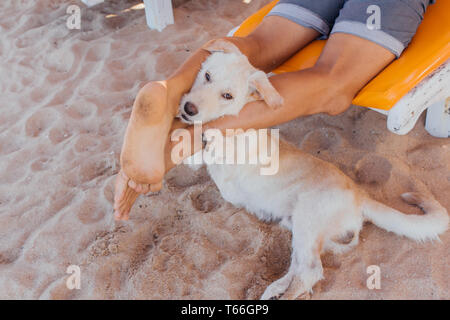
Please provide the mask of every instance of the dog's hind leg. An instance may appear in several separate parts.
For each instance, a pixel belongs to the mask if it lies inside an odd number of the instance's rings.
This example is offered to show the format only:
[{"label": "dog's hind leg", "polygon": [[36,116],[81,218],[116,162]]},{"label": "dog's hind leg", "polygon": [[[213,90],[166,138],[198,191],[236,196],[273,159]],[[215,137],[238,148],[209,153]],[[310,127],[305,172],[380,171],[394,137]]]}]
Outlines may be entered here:
[{"label": "dog's hind leg", "polygon": [[295,262],[295,266],[294,275],[290,285],[282,297],[284,299],[292,300],[297,298],[304,294],[312,293],[312,288],[317,282],[323,278],[323,270],[320,255],[322,243],[320,239],[316,239],[313,243],[303,242],[305,241],[304,237],[294,237],[298,239],[293,239],[293,252],[292,261]]},{"label": "dog's hind leg", "polygon": [[345,253],[346,252],[357,245],[359,241],[359,230],[357,231],[349,231],[347,232],[342,236],[330,239],[325,240],[323,251],[329,251],[334,253],[337,254]]},{"label": "dog's hind leg", "polygon": [[295,268],[292,268],[292,263],[287,273],[281,278],[276,281],[275,281],[267,287],[264,293],[261,298],[261,300],[274,300],[274,299],[278,300],[285,292],[290,285],[292,281],[295,274]]},{"label": "dog's hind leg", "polygon": [[291,260],[291,264],[288,273],[283,277],[269,285],[260,299],[294,299],[305,293],[310,292],[315,283],[323,278],[323,270],[320,258],[322,240],[314,230],[305,230],[305,227],[299,228],[294,221],[293,228],[292,246],[293,250]]}]

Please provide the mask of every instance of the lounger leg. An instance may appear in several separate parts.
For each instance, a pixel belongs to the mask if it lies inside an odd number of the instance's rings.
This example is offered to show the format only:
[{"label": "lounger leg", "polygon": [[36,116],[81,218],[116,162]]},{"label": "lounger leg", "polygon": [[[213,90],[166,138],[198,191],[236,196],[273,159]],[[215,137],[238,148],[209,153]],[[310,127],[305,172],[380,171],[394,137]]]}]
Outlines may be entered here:
[{"label": "lounger leg", "polygon": [[407,94],[389,111],[387,123],[388,129],[393,132],[402,135],[406,134],[411,130],[412,130],[416,122],[423,111],[430,106],[433,106],[440,101],[445,101],[450,95],[450,63],[448,60]]},{"label": "lounger leg", "polygon": [[172,5],[171,0],[144,0],[146,17],[147,23],[150,29],[155,29],[161,32],[166,26],[174,23],[174,19]]},{"label": "lounger leg", "polygon": [[104,2],[104,0],[80,0],[84,3],[89,7],[96,5],[100,3]]},{"label": "lounger leg", "polygon": [[445,100],[446,101],[441,101],[434,104],[428,108],[425,127],[428,132],[433,136],[437,137],[446,138],[450,136],[450,97]]}]

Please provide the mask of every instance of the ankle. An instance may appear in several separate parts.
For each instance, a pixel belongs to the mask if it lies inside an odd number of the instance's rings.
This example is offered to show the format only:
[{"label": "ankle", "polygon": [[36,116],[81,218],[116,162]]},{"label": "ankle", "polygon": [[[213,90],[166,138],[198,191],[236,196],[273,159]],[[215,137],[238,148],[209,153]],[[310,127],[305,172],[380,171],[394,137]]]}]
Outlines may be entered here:
[{"label": "ankle", "polygon": [[186,92],[182,89],[185,85],[181,82],[184,79],[180,79],[175,76],[176,77],[171,77],[166,80],[167,97],[168,107],[173,115],[175,117],[178,112],[178,109],[179,103],[182,97]]},{"label": "ankle", "polygon": [[321,96],[311,113],[325,113],[329,115],[337,115],[343,112],[349,108],[356,93],[351,88],[350,89],[343,78],[339,75],[336,75],[331,71],[325,67],[315,65],[310,70],[314,75],[317,85],[320,86]]},{"label": "ankle", "polygon": [[142,184],[152,184],[160,182],[163,178],[165,173],[164,168],[164,163],[155,163],[151,165],[147,163],[141,163],[136,159],[133,161],[128,161],[124,159],[121,162],[121,168],[127,177],[136,182]]},{"label": "ankle", "polygon": [[163,113],[170,113],[173,117],[177,114],[178,105],[179,97],[177,101],[176,94],[170,89],[174,87],[167,80],[161,81],[153,81],[149,82],[142,87],[139,91],[135,103],[135,108],[137,109],[146,107],[151,106],[159,106],[156,111],[152,116],[156,118]]}]

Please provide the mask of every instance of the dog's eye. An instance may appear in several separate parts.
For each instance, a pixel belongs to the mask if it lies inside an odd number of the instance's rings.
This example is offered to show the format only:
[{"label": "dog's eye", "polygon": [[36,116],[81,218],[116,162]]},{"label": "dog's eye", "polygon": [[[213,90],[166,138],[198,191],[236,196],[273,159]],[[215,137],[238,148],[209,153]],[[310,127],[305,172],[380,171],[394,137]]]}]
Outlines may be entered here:
[{"label": "dog's eye", "polygon": [[234,99],[233,98],[233,96],[229,93],[226,93],[222,94],[222,97],[228,100]]},{"label": "dog's eye", "polygon": [[211,79],[209,72],[206,72],[205,74],[205,78],[208,83],[209,81],[210,83]]}]

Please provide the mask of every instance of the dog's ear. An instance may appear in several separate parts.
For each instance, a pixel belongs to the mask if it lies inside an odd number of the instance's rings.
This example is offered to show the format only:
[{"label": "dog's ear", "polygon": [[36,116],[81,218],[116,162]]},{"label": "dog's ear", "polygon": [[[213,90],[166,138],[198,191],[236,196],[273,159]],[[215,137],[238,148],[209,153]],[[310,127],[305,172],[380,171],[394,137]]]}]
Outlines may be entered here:
[{"label": "dog's ear", "polygon": [[233,44],[232,42],[222,39],[215,39],[210,41],[203,46],[203,50],[204,49],[212,53],[214,52],[218,52],[231,53],[241,54],[241,53],[238,47]]},{"label": "dog's ear", "polygon": [[264,100],[268,106],[272,109],[279,107],[283,104],[283,99],[282,97],[271,84],[266,74],[262,71],[258,70],[251,74],[248,80],[249,88],[249,94],[252,99],[257,100]]}]

